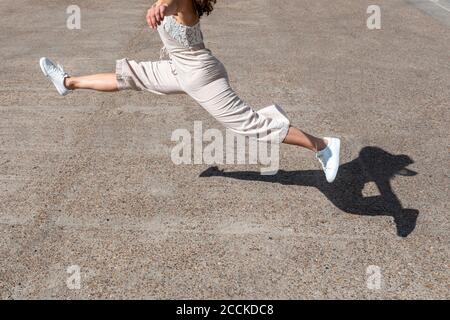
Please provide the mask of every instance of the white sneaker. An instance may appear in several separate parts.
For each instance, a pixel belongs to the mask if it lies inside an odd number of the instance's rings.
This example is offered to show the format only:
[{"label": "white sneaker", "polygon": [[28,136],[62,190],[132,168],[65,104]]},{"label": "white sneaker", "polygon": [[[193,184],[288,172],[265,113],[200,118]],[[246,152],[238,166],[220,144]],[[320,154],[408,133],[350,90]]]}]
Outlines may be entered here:
[{"label": "white sneaker", "polygon": [[326,176],[326,180],[331,183],[335,180],[339,167],[340,143],[341,145],[340,139],[336,138],[327,138],[328,137],[324,138],[328,143],[326,148],[316,153],[316,157],[320,162],[324,171]]},{"label": "white sneaker", "polygon": [[40,59],[40,66],[43,73],[54,85],[60,95],[64,96],[68,94],[71,90],[67,89],[64,84],[64,79],[70,76],[66,73],[65,73],[62,66],[58,64],[58,65],[54,64],[52,61],[45,57]]}]

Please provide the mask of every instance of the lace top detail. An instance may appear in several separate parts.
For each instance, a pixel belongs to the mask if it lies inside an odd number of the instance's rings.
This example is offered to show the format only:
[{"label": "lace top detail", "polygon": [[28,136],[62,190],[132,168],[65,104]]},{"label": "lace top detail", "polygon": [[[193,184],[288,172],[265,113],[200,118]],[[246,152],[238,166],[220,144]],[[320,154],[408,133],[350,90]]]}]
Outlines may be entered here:
[{"label": "lace top detail", "polygon": [[181,24],[176,20],[174,16],[167,16],[163,21],[163,27],[166,32],[175,40],[181,45],[187,48],[191,48],[203,44],[203,35],[200,26],[200,22],[193,26],[189,26]]}]

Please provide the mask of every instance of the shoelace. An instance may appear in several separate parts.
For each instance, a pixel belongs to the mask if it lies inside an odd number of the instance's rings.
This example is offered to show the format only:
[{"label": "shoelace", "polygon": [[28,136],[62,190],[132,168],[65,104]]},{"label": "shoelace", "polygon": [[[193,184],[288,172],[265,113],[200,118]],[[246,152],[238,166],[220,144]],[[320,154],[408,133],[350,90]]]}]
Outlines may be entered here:
[{"label": "shoelace", "polygon": [[58,69],[64,74],[65,74],[65,72],[62,65],[58,64],[57,65]]},{"label": "shoelace", "polygon": [[58,73],[62,72],[61,73],[65,74],[63,67],[59,64],[56,65],[52,64],[47,68],[49,69],[48,73],[51,74]]}]

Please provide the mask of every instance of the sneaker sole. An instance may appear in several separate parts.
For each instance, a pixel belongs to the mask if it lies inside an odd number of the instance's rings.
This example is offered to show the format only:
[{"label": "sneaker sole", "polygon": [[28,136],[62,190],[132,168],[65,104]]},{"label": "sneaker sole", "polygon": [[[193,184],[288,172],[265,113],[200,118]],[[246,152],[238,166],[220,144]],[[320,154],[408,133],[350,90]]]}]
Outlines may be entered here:
[{"label": "sneaker sole", "polygon": [[48,77],[48,74],[46,72],[43,64],[46,58],[41,58],[39,62],[42,73],[43,71],[44,76]]},{"label": "sneaker sole", "polygon": [[336,165],[336,172],[333,177],[327,182],[332,183],[335,181],[337,174],[339,170],[340,162],[340,154],[341,140],[337,138],[334,138],[338,141],[336,141],[337,145],[336,149],[338,157]]}]

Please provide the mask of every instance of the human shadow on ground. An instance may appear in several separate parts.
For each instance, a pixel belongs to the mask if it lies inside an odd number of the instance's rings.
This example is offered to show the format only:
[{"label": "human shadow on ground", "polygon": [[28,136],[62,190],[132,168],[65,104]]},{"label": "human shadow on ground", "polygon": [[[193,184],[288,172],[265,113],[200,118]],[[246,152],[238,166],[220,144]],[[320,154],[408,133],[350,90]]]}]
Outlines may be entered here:
[{"label": "human shadow on ground", "polygon": [[[338,208],[347,213],[369,216],[393,216],[397,231],[397,235],[401,237],[407,237],[415,228],[419,210],[403,208],[401,202],[392,188],[390,181],[396,175],[412,177],[418,174],[406,167],[414,162],[408,155],[393,155],[378,147],[369,146],[362,149],[357,158],[340,166],[338,175],[334,183],[330,184],[326,182],[323,171],[319,170],[291,171],[280,170],[276,175],[268,176],[256,171],[242,171],[226,172],[215,167],[211,167],[201,173],[199,177],[206,177],[219,176],[242,180],[259,181],[263,182],[278,183],[285,185],[292,185],[316,187]],[[363,196],[363,188],[367,182],[374,182],[379,189],[380,195],[374,196]]]}]

